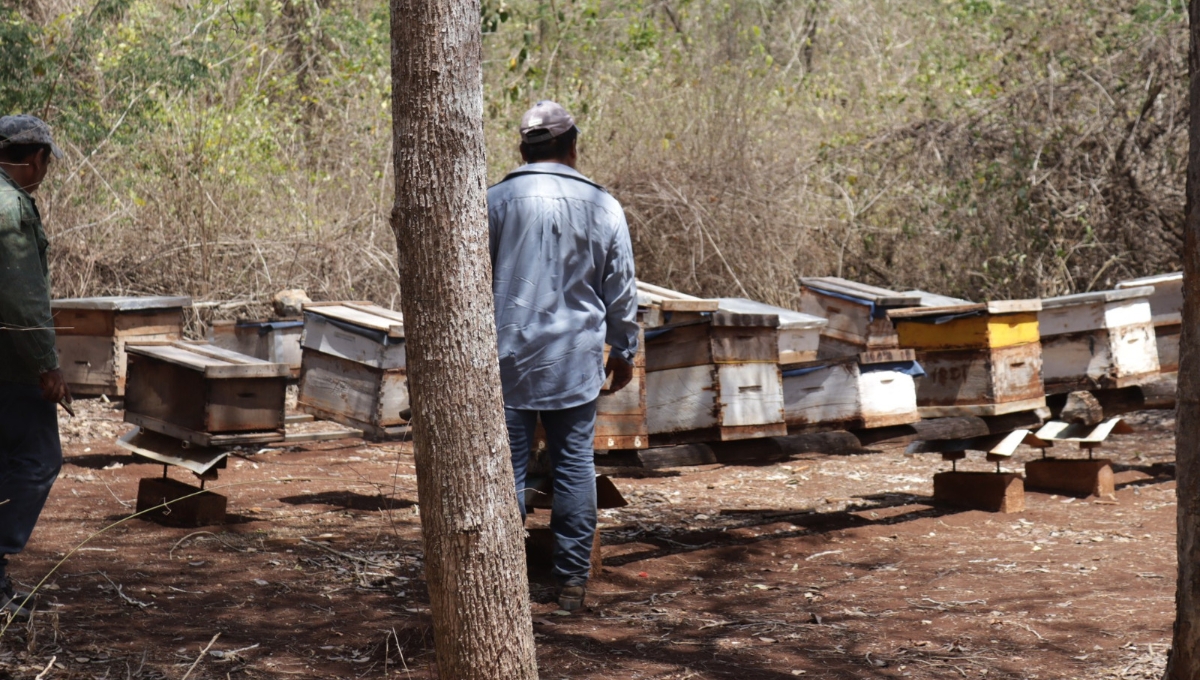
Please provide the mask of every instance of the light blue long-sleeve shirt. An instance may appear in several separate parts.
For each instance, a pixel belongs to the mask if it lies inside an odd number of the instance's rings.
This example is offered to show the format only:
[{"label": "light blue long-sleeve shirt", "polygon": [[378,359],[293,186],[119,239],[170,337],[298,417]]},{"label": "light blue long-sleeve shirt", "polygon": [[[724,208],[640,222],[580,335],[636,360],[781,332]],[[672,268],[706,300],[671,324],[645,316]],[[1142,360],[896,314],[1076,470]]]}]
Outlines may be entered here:
[{"label": "light blue long-sleeve shirt", "polygon": [[535,163],[520,167],[487,192],[494,298],[501,376],[506,407],[533,410],[556,410],[576,407],[596,399],[604,382],[603,349],[606,341],[615,353],[632,364],[638,341],[636,280],[629,231],[621,204],[611,195],[568,166],[555,163]]}]

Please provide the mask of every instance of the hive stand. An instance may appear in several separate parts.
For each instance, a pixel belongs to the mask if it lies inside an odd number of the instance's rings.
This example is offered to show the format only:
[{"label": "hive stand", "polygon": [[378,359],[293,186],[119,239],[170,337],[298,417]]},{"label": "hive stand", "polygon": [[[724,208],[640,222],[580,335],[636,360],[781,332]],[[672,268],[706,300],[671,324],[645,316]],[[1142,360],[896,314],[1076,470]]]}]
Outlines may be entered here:
[{"label": "hive stand", "polygon": [[[1094,496],[1105,499],[1115,499],[1115,484],[1111,460],[1094,458],[1094,449],[1102,445],[1110,434],[1128,434],[1134,431],[1120,417],[1113,417],[1096,426],[1068,423],[1061,421],[1050,421],[1037,432],[1036,437],[1046,443],[1042,447],[1044,458],[1026,463],[1025,470],[1028,487],[1040,491],[1078,497]],[[1045,451],[1056,442],[1073,442],[1088,453],[1088,459],[1065,459],[1045,456]]]},{"label": "hive stand", "polygon": [[[191,527],[224,524],[228,497],[204,489],[205,481],[217,479],[217,470],[226,467],[228,452],[220,448],[195,446],[163,434],[145,430],[139,427],[119,438],[116,444],[138,457],[164,465],[162,477],[142,478],[139,483],[136,510],[141,518],[170,526],[184,526]],[[198,487],[169,477],[168,471],[171,466],[181,467],[193,473],[201,481]]]},{"label": "hive stand", "polygon": [[[939,452],[944,459],[952,462],[952,470],[934,474],[934,501],[958,507],[1003,513],[1024,512],[1024,478],[1018,473],[1004,472],[1000,465],[1001,461],[1008,459],[1021,443],[1035,445],[1040,442],[1027,430],[1019,429],[1011,432],[964,439],[913,442],[908,448],[909,453]],[[996,472],[957,471],[957,461],[966,458],[966,451],[984,451],[988,461],[996,463]]]}]

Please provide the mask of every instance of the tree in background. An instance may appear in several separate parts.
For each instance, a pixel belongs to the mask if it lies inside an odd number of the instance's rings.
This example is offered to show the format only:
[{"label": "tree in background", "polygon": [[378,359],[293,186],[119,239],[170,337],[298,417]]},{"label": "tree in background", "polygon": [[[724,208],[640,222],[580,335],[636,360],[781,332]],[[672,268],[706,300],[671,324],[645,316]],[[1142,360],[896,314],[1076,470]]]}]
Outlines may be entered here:
[{"label": "tree in background", "polygon": [[396,234],[406,327],[408,383],[410,387],[421,522],[439,676],[456,680],[490,679],[523,680],[537,677],[528,587],[502,401],[488,258],[480,12],[479,0],[391,0],[395,201],[392,219]]},{"label": "tree in background", "polygon": [[1200,115],[1195,115],[1200,109],[1200,0],[1191,0],[1189,7],[1190,44],[1188,53],[1190,110],[1188,163],[1186,185],[1184,265],[1184,304],[1178,380],[1176,439],[1177,529],[1178,571],[1175,620],[1172,645],[1164,680],[1193,680],[1200,676],[1200,416],[1200,276]]}]

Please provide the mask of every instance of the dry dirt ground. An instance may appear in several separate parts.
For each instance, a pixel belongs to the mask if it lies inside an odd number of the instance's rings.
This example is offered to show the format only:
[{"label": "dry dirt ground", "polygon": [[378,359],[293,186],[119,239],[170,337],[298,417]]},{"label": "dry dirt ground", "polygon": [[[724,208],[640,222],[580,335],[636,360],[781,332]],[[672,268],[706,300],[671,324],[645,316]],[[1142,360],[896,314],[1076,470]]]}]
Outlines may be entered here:
[{"label": "dry dirt ground", "polygon": [[[909,456],[897,445],[854,456],[806,455],[764,466],[720,466],[613,475],[630,506],[602,512],[604,574],[591,585],[591,609],[571,616],[556,616],[548,580],[534,577],[534,622],[542,678],[764,679],[805,678],[1157,678],[1161,673],[1173,615],[1174,541],[1173,421],[1167,416],[1133,417],[1139,433],[1114,439],[1102,452],[1115,460],[1119,490],[1115,503],[1028,493],[1025,513],[1005,515],[933,507],[929,498],[932,473],[947,468],[937,455]],[[17,580],[30,586],[46,575],[40,612],[31,625],[8,626],[0,638],[0,678],[435,678],[430,621],[421,560],[413,458],[407,445],[374,445],[355,440],[238,453],[214,485],[229,497],[229,523],[195,530],[129,520],[139,478],[162,474],[162,467],[136,462],[111,442],[126,429],[116,405],[79,401],[79,417],[62,421],[67,460],[31,544],[9,569]],[[1016,469],[1035,452],[1026,448],[1006,468]],[[959,469],[988,469],[991,465],[971,458]],[[546,523],[545,510],[530,521]]]}]

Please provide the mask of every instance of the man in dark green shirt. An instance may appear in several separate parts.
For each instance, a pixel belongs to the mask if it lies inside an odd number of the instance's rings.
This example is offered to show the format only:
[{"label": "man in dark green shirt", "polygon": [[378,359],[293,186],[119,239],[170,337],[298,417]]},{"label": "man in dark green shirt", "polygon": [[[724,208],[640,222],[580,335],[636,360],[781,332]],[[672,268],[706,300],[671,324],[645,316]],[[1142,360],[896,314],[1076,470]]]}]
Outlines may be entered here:
[{"label": "man in dark green shirt", "polygon": [[52,158],[62,155],[51,139],[50,128],[34,116],[22,115],[0,117],[0,606],[6,613],[27,616],[26,596],[15,592],[6,570],[8,556],[24,549],[62,464],[56,409],[59,402],[69,402],[71,395],[58,365],[50,304],[50,286],[46,238],[37,206],[32,196],[46,176]]}]

